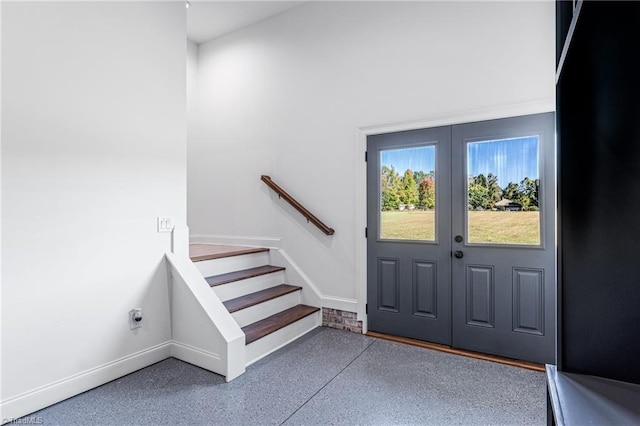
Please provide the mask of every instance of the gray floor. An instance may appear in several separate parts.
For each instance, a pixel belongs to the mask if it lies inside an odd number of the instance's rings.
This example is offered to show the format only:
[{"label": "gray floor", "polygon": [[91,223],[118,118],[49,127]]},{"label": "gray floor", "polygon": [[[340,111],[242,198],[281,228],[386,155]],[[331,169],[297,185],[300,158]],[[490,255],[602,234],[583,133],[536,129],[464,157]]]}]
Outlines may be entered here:
[{"label": "gray floor", "polygon": [[35,413],[28,417],[41,419],[44,425],[156,425],[160,424],[193,425],[215,424],[226,425],[300,424],[365,425],[413,424],[426,425],[504,425],[545,424],[545,374],[508,366],[434,351],[327,328],[320,328],[249,367],[244,375],[227,384],[220,376],[175,359],[166,360]]}]

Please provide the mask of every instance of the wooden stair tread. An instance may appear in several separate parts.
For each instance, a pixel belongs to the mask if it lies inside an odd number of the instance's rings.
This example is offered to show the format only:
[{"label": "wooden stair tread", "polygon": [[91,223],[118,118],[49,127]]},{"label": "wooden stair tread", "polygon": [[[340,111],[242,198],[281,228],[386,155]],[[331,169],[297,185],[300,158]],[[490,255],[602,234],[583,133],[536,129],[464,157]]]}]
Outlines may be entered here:
[{"label": "wooden stair tread", "polygon": [[246,343],[247,345],[263,337],[289,325],[299,320],[320,310],[319,308],[300,304],[259,321],[244,327],[242,329],[246,337]]},{"label": "wooden stair tread", "polygon": [[228,311],[232,313],[276,298],[302,289],[302,287],[289,285],[285,284],[281,284],[270,288],[252,293],[223,302]]},{"label": "wooden stair tread", "polygon": [[194,243],[189,245],[189,253],[190,259],[194,262],[242,255],[265,252],[269,251],[269,248],[255,247],[235,246],[215,244],[210,244]]},{"label": "wooden stair tread", "polygon": [[255,277],[262,275],[273,273],[285,270],[285,268],[271,265],[266,265],[233,272],[212,276],[204,278],[212,287],[232,282]]}]

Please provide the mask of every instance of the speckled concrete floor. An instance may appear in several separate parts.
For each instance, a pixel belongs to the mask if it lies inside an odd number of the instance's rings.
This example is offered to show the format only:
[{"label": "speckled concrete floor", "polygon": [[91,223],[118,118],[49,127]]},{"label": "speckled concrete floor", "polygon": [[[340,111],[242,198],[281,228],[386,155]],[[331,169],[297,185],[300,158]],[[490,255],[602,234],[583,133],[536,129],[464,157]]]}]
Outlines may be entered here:
[{"label": "speckled concrete floor", "polygon": [[169,359],[32,414],[28,418],[39,418],[44,425],[267,425],[275,424],[296,425],[513,425],[546,424],[545,374],[508,366],[439,352],[327,328],[320,328],[249,367],[245,374],[227,384],[222,377],[175,359]]}]

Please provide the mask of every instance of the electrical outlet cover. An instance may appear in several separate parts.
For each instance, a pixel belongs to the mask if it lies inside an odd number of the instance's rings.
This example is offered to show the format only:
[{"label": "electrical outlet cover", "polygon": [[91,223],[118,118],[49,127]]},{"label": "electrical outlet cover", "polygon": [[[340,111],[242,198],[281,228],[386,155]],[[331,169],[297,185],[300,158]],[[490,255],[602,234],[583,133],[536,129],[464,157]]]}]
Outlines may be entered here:
[{"label": "electrical outlet cover", "polygon": [[140,308],[135,308],[129,311],[129,320],[130,328],[131,330],[139,328],[143,327],[142,326],[142,321],[135,321],[134,317],[142,317],[142,309]]}]

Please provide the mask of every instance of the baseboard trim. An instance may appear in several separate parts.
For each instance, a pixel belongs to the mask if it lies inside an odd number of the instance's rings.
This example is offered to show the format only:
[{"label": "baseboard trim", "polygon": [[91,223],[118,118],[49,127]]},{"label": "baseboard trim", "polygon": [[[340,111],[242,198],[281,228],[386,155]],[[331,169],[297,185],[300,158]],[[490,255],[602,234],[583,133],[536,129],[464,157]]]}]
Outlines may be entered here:
[{"label": "baseboard trim", "polygon": [[323,308],[337,309],[338,310],[357,313],[358,311],[358,301],[354,299],[350,299],[330,296],[322,296],[321,304]]},{"label": "baseboard trim", "polygon": [[245,237],[241,236],[211,235],[196,234],[189,236],[189,243],[206,243],[213,244],[236,245],[254,247],[262,247],[278,249],[280,246],[281,238],[274,237],[254,236]]},{"label": "baseboard trim", "polygon": [[3,423],[19,418],[94,388],[170,357],[172,342],[168,341],[149,348],[60,380],[10,398],[0,403],[0,411]]},{"label": "baseboard trim", "polygon": [[216,353],[209,352],[181,342],[173,341],[173,345],[171,347],[171,356],[177,359],[210,371],[220,375],[224,377],[226,374],[226,367],[223,362],[221,355]]},{"label": "baseboard trim", "polygon": [[499,363],[545,373],[545,366],[540,364],[492,355],[458,349],[452,348],[448,346],[397,336],[370,331],[365,334],[368,336],[382,339],[411,345],[457,355]]},{"label": "baseboard trim", "polygon": [[280,248],[273,255],[278,261],[282,261],[284,266],[287,268],[286,275],[289,280],[303,285],[303,302],[312,306],[321,307],[323,295],[316,285],[304,272],[285,250]]}]

